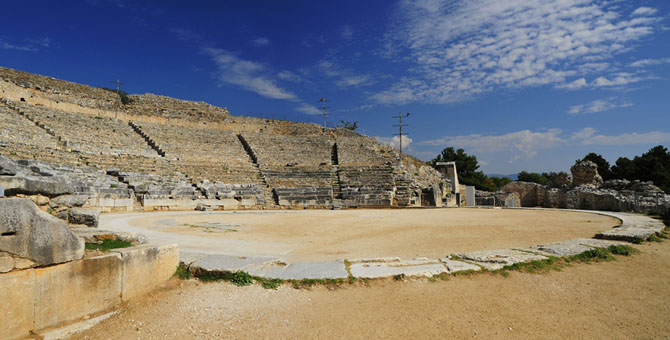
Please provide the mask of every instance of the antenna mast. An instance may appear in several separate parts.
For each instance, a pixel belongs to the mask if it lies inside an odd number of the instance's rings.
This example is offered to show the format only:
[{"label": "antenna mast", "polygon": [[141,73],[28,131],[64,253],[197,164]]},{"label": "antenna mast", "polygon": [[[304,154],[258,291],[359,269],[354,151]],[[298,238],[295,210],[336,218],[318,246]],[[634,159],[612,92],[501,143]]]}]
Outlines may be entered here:
[{"label": "antenna mast", "polygon": [[402,139],[403,135],[402,130],[404,126],[408,126],[408,124],[403,124],[401,119],[409,117],[410,113],[409,112],[404,115],[403,115],[401,111],[398,116],[394,116],[391,118],[396,118],[399,120],[399,124],[395,124],[392,126],[400,128],[399,129],[399,133],[397,134],[393,134],[399,136],[399,154],[398,159],[400,163],[402,160]]},{"label": "antenna mast", "polygon": [[322,103],[323,117],[323,135],[325,135],[326,134],[327,124],[326,118],[328,114],[326,112],[327,107],[326,106],[326,102],[329,102],[323,97],[321,97],[318,101]]}]

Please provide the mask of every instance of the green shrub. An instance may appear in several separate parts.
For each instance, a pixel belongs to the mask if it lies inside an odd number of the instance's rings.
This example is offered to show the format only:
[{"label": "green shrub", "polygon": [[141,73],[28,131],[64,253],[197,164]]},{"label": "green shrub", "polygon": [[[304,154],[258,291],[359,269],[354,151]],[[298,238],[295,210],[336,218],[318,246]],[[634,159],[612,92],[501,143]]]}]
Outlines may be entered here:
[{"label": "green shrub", "polygon": [[88,243],[90,242],[85,243],[85,249],[91,250],[95,250],[108,251],[112,249],[122,248],[126,248],[132,246],[131,242],[114,239],[106,239],[101,242],[95,243]]}]

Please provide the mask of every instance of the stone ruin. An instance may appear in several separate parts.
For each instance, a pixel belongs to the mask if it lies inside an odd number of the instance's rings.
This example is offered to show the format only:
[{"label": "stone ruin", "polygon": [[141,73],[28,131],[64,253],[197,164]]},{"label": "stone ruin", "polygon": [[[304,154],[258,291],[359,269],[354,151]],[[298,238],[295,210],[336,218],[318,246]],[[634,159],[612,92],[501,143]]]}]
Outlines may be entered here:
[{"label": "stone ruin", "polygon": [[164,210],[195,210],[394,207],[430,205],[442,207],[447,182],[435,170],[406,155],[400,160],[396,149],[379,144],[375,139],[344,129],[330,129],[325,133],[319,125],[230,115],[226,109],[207,104],[148,94],[130,96],[131,102],[124,105],[114,92],[0,67],[0,151],[8,170],[0,175],[0,183],[10,195],[33,195],[36,187],[48,193],[49,203],[41,205],[60,218],[81,224],[94,225],[95,213]]},{"label": "stone ruin", "polygon": [[670,210],[670,196],[651,182],[620,180],[612,180],[604,181],[598,173],[596,164],[590,161],[583,161],[571,167],[572,181],[569,185],[565,184],[558,188],[554,188],[534,183],[516,181],[503,186],[501,192],[518,194],[521,207],[537,207],[615,211],[629,211],[645,213],[657,213]]}]

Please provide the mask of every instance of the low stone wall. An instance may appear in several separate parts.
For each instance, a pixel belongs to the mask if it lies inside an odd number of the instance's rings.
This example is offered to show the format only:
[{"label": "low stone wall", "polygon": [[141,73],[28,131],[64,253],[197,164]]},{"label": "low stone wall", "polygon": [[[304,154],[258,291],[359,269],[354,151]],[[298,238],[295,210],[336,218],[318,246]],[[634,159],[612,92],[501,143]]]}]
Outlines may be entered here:
[{"label": "low stone wall", "polygon": [[29,335],[31,331],[37,331],[108,309],[137,296],[153,290],[172,276],[179,261],[179,253],[176,245],[153,246],[144,245],[117,250],[101,256],[74,261],[58,265],[40,268],[15,271],[0,275],[0,326],[0,339],[20,339]]}]

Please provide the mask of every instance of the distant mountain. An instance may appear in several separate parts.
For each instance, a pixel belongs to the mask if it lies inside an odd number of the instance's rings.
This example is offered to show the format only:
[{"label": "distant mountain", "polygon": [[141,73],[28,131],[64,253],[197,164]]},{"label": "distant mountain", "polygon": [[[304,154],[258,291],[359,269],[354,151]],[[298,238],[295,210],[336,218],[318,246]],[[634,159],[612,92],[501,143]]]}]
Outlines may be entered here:
[{"label": "distant mountain", "polygon": [[517,180],[517,173],[513,173],[515,174],[506,174],[508,175],[502,174],[487,174],[487,176],[491,177],[495,177],[508,178],[512,180]]}]

